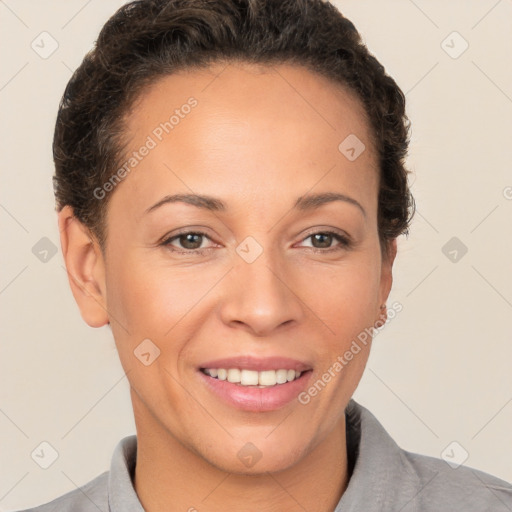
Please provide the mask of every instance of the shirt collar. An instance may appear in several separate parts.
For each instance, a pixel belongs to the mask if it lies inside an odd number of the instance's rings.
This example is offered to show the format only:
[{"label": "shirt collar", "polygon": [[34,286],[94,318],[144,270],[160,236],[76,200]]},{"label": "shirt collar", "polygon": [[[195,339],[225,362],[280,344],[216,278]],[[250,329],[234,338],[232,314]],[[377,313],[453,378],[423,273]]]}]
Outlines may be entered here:
[{"label": "shirt collar", "polygon": [[108,484],[108,500],[110,512],[145,512],[138,498],[133,485],[133,479],[136,461],[137,445],[137,439],[136,435],[131,435],[120,440],[115,449],[112,458],[109,475]]},{"label": "shirt collar", "polygon": [[[336,507],[334,512],[357,512],[363,509],[367,512],[378,512],[384,510],[405,508],[416,496],[420,491],[419,477],[411,464],[397,445],[370,411],[351,399],[346,409],[347,454],[351,476],[347,487]],[[136,461],[137,439],[135,434],[122,439],[115,448],[110,469],[108,483],[109,512],[145,512],[132,485]]]},{"label": "shirt collar", "polygon": [[398,446],[371,412],[351,399],[345,411],[347,432],[347,448],[349,463],[353,463],[353,470],[347,487],[336,507],[334,512],[357,512],[363,509],[367,512],[379,512],[383,510],[401,510],[416,497],[420,490],[420,480],[416,471],[404,454],[403,450]]}]

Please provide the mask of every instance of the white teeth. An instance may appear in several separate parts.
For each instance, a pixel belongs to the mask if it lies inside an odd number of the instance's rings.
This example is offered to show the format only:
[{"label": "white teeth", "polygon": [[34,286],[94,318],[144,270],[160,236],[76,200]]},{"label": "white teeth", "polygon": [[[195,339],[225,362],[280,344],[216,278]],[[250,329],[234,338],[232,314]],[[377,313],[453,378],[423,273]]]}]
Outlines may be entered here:
[{"label": "white teeth", "polygon": [[237,384],[244,386],[253,386],[264,387],[273,386],[277,384],[283,384],[299,378],[302,372],[291,369],[265,370],[260,372],[252,370],[233,368],[228,369],[220,368],[213,368],[209,369],[204,369],[203,372],[211,377]]},{"label": "white teeth", "polygon": [[284,369],[280,369],[275,372],[276,376],[276,380],[278,384],[286,383],[287,381],[287,373],[288,371]]},{"label": "white teeth", "polygon": [[241,373],[239,369],[229,369],[227,372],[227,380],[232,383],[239,383],[241,380]]},{"label": "white teeth", "polygon": [[245,370],[241,370],[241,379],[240,383],[245,386],[252,385],[258,385],[259,381],[258,372],[244,369]]},{"label": "white teeth", "polygon": [[276,371],[272,370],[268,370],[270,371],[263,371],[259,372],[258,380],[259,384],[259,385],[272,386],[276,384]]}]

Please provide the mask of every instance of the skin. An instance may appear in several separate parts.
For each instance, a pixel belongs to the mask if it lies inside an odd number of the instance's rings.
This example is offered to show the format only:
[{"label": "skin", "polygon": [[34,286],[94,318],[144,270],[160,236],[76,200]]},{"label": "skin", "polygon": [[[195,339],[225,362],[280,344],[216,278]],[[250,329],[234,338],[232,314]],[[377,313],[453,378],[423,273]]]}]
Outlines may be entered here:
[{"label": "skin", "polygon": [[[108,240],[104,256],[92,234],[65,208],[58,214],[62,248],[72,290],[84,320],[94,328],[110,323],[120,358],[130,383],[138,440],[135,489],[145,510],[252,511],[332,511],[348,483],[344,409],[360,381],[370,350],[370,342],[306,406],[294,400],[280,409],[262,413],[242,411],[221,401],[204,386],[196,369],[207,360],[238,355],[289,356],[312,365],[311,384],[321,377],[364,329],[387,317],[379,305],[385,303],[391,288],[396,242],[392,240],[388,257],[382,254],[377,231],[378,170],[368,124],[361,104],[349,91],[303,68],[289,65],[265,67],[243,63],[217,64],[206,70],[189,71],[162,78],[145,91],[126,119],[130,152],[140,147],[152,131],[192,95],[199,103],[126,177],[111,195],[107,216]],[[168,194],[206,194],[222,200],[227,210],[214,212],[179,202],[167,204],[146,215],[145,210]],[[333,201],[311,211],[296,211],[293,204],[302,195],[336,191],[357,200],[366,213],[347,201]],[[349,161],[337,147],[350,134],[356,134],[367,148],[355,161]],[[160,349],[160,356],[146,367],[134,354],[136,347],[147,337]],[[250,235],[264,250],[254,262],[248,264],[235,250]],[[192,233],[200,227],[209,237],[173,240],[172,247],[190,254],[174,253],[160,242],[189,226]],[[249,441],[263,454],[256,464],[247,468],[236,454]],[[354,243],[346,249],[336,238],[319,240],[310,235],[330,231],[348,234]],[[193,253],[194,248],[206,249],[203,254]]]}]

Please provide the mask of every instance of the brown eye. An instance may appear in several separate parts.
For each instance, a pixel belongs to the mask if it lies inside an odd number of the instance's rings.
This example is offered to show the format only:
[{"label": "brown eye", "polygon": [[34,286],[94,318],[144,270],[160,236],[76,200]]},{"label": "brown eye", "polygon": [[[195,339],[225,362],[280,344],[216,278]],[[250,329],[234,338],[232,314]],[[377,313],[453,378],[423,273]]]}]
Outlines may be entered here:
[{"label": "brown eye", "polygon": [[198,233],[188,233],[186,234],[179,235],[178,239],[182,247],[186,249],[191,249],[191,250],[200,248],[202,241],[203,235]]},{"label": "brown eye", "polygon": [[[314,247],[319,248],[328,248],[332,245],[333,238],[332,234],[326,233],[318,233],[311,236],[313,244]],[[317,245],[314,244],[317,243]]]},{"label": "brown eye", "polygon": [[[320,232],[314,233],[305,238],[303,242],[309,239],[311,240],[309,247],[320,252],[326,252],[351,248],[351,242],[349,238],[338,233],[326,231],[328,232]],[[333,242],[339,242],[336,244]]]},{"label": "brown eye", "polygon": [[212,249],[209,247],[201,247],[204,240],[211,240],[205,233],[199,232],[184,232],[168,238],[164,240],[161,244],[174,252],[183,253],[200,253]]}]

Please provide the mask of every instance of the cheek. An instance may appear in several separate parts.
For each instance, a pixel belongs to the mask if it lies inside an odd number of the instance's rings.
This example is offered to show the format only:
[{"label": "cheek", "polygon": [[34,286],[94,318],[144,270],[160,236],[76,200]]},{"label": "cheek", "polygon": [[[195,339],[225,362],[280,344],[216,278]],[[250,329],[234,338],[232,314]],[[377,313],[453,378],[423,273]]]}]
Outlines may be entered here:
[{"label": "cheek", "polygon": [[[154,378],[154,369],[163,359],[167,359],[169,355],[169,346],[163,344],[164,334],[170,330],[176,322],[179,314],[176,308],[181,302],[176,293],[176,285],[171,286],[158,272],[151,271],[149,266],[125,258],[117,265],[112,265],[107,274],[107,305],[111,319],[111,326],[121,363],[126,372],[132,372],[130,380],[137,381],[139,372],[145,370],[145,379]],[[157,355],[157,363],[145,368],[144,359],[142,355],[149,352],[151,360]]]},{"label": "cheek", "polygon": [[315,281],[316,287],[309,299],[316,314],[322,321],[317,324],[322,331],[320,336],[316,336],[317,344],[315,349],[318,365],[314,376],[304,398],[311,406],[310,412],[314,417],[323,418],[324,426],[327,430],[334,426],[349,399],[354,392],[361,378],[369,356],[372,340],[370,328],[374,325],[379,288],[380,266],[369,258],[365,265],[360,259],[357,264],[341,267],[329,274],[317,274]]},{"label": "cheek", "polygon": [[176,366],[181,352],[193,334],[187,315],[207,289],[207,282],[201,285],[204,290],[199,289],[190,282],[194,280],[199,287],[199,278],[194,273],[183,271],[179,273],[151,265],[141,259],[137,261],[126,258],[121,264],[112,269],[107,278],[108,306],[113,320],[111,326],[122,367],[129,376],[131,386],[143,402],[158,404],[163,414],[169,413],[170,404],[179,404],[183,399],[180,385],[175,383],[181,379]]},{"label": "cheek", "polygon": [[321,321],[317,322],[319,333],[316,350],[319,364],[318,379],[326,372],[330,372],[327,379],[334,375],[323,400],[318,403],[344,403],[354,390],[361,377],[369,355],[371,344],[371,328],[376,320],[376,310],[379,294],[380,266],[378,261],[370,256],[366,260],[358,258],[357,263],[344,265],[331,272],[319,272],[315,274],[314,285],[309,284],[310,294],[308,301],[316,315]]},{"label": "cheek", "polygon": [[335,336],[346,334],[352,330],[363,329],[374,322],[375,309],[379,294],[380,274],[380,268],[378,264],[370,260],[366,261],[359,260],[355,264],[340,265],[337,269],[331,269],[327,272],[321,271],[315,273],[313,278],[307,284],[309,303],[320,318],[324,319],[326,327],[330,327],[330,331],[334,331]]},{"label": "cheek", "polygon": [[[171,267],[161,263],[149,262],[142,258],[138,260],[126,258],[108,274],[107,284],[109,312],[113,320],[111,325],[120,359],[125,371],[135,370],[130,380],[137,381],[139,372],[145,369],[133,355],[142,351],[142,342],[149,339],[157,348],[158,358],[151,365],[152,372],[146,371],[144,379],[139,387],[149,387],[148,382],[152,379],[170,379],[162,367],[175,374],[179,371],[178,367],[191,340],[195,339],[215,305],[207,299],[212,296],[209,292],[224,274],[226,269],[196,269],[192,266]],[[159,377],[155,372],[155,368],[161,368],[162,373]]]},{"label": "cheek", "polygon": [[180,319],[188,313],[208,289],[209,280],[200,272],[195,271],[191,268],[173,269],[149,263],[143,260],[131,261],[126,260],[109,274],[107,283],[109,312],[123,320],[131,336],[138,335],[148,336],[151,334],[160,338],[166,335]]}]

